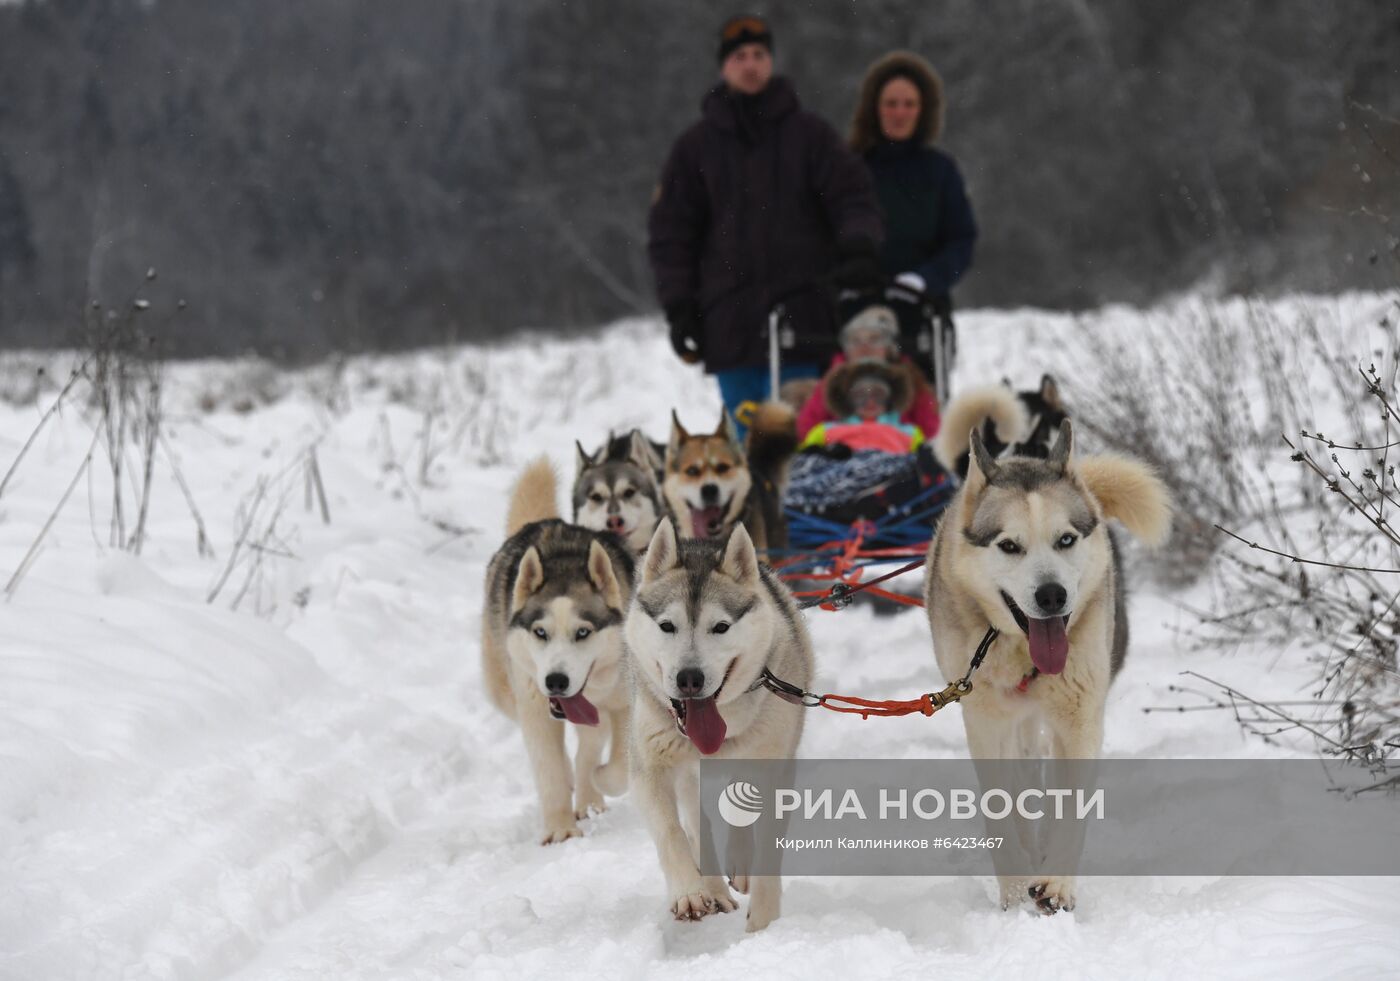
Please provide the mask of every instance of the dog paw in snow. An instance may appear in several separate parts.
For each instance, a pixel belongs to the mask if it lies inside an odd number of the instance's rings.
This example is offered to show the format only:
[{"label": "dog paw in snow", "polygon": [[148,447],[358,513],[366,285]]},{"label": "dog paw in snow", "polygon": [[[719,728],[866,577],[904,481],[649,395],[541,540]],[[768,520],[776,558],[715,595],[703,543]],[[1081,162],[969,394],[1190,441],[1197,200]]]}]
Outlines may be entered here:
[{"label": "dog paw in snow", "polygon": [[1073,911],[1075,903],[1072,880],[1064,878],[1055,877],[1047,880],[1035,882],[1028,887],[1028,895],[1040,912],[1049,915],[1062,911]]},{"label": "dog paw in snow", "polygon": [[560,843],[571,838],[582,837],[582,830],[575,824],[561,824],[547,829],[541,840],[541,845],[548,845]]},{"label": "dog paw in snow", "polygon": [[671,910],[675,918],[680,921],[695,921],[713,913],[723,913],[732,912],[737,908],[737,904],[726,890],[716,895],[703,889],[678,896],[671,905]]},{"label": "dog paw in snow", "polygon": [[576,803],[575,815],[576,819],[581,820],[595,814],[602,814],[608,810],[601,794],[586,796],[580,795]]}]

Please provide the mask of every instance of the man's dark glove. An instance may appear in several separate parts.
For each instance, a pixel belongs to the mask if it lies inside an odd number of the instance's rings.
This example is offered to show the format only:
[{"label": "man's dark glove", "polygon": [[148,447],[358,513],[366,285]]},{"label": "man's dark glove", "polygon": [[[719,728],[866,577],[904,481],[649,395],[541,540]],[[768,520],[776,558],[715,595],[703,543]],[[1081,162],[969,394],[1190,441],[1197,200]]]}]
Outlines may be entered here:
[{"label": "man's dark glove", "polygon": [[685,300],[666,306],[665,314],[670,330],[670,341],[674,351],[680,359],[689,364],[699,363],[703,359],[702,326],[698,304],[692,300]]},{"label": "man's dark glove", "polygon": [[874,243],[863,237],[842,240],[838,245],[838,260],[831,274],[832,283],[838,288],[854,290],[861,292],[873,292],[884,285],[885,277],[880,267]]}]

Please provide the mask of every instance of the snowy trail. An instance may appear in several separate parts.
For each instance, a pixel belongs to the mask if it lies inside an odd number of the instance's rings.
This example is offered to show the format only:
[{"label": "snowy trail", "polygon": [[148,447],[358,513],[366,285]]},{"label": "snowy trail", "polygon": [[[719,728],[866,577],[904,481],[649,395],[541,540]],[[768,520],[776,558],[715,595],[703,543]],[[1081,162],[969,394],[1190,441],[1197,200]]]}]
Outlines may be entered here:
[{"label": "snowy trail", "polygon": [[[276,933],[239,978],[424,977],[519,978],[567,968],[573,977],[645,977],[694,967],[797,977],[819,963],[823,973],[936,969],[956,978],[1032,970],[1051,977],[1308,976],[1300,957],[1338,977],[1384,976],[1393,969],[1400,942],[1392,917],[1394,880],[1173,878],[1088,880],[1083,907],[1065,924],[997,910],[991,879],[790,878],[786,884],[784,917],[764,934],[745,938],[739,915],[683,925],[669,921],[650,840],[635,811],[624,801],[586,823],[587,838],[548,850],[536,844],[537,811],[515,732],[500,721],[475,727],[484,753],[499,740],[503,759],[475,773],[477,781],[446,790],[422,819],[400,830],[392,844],[359,866],[332,898]],[[858,721],[814,715],[803,744],[806,755],[937,756],[957,754],[962,734],[956,719]],[[877,621],[865,610],[852,610],[839,628],[824,619],[814,624],[823,656],[850,656],[844,664],[825,663],[822,678],[852,678],[874,691],[917,691],[929,668],[913,655],[875,666],[854,661]],[[924,631],[916,612],[878,621],[882,636]],[[1109,731],[1132,733],[1139,706],[1117,698]],[[1139,680],[1158,674],[1173,650],[1140,648]],[[1192,722],[1167,740],[1181,753],[1199,736]],[[1235,739],[1231,750],[1249,756],[1251,747]],[[1113,755],[1134,755],[1130,737]]]},{"label": "snowy trail", "polygon": [[[547,849],[537,845],[537,804],[518,730],[478,697],[481,574],[501,535],[503,491],[526,458],[544,449],[569,473],[575,436],[596,444],[608,428],[642,424],[659,437],[672,404],[707,422],[718,406],[707,383],[670,360],[655,324],[628,323],[586,340],[351,363],[336,384],[313,375],[250,413],[179,411],[172,440],[219,557],[200,559],[179,491],[168,481],[157,488],[151,544],[139,560],[95,543],[105,532],[104,485],[76,494],[15,597],[0,613],[0,978],[401,978],[642,977],[695,969],[778,975],[935,971],[954,977],[1031,973],[1047,977],[1394,976],[1400,957],[1393,879],[1131,878],[1089,880],[1076,913],[1044,920],[995,908],[990,879],[787,879],[783,917],[763,934],[745,938],[741,916],[671,923],[652,845],[627,797],[585,824],[587,837]],[[1181,617],[1171,597],[1146,593],[1134,604],[1135,647],[1110,699],[1107,752],[1116,756],[1259,756],[1262,751],[1221,714],[1142,715],[1143,706],[1174,703],[1166,688],[1184,667],[1290,691],[1303,683],[1261,654],[1186,652],[1168,628]],[[879,617],[860,606],[839,614],[811,613],[822,688],[903,698],[928,689],[936,674],[921,612]],[[294,558],[270,556],[236,611],[228,609],[241,577],[211,606],[204,597],[230,554],[238,504],[315,442],[332,522],[304,507],[300,482],[290,482],[280,541]],[[0,574],[17,566],[92,438],[79,415],[68,414],[43,436],[0,508]],[[865,722],[826,714],[808,719],[804,756],[957,757],[966,751],[956,715]],[[965,374],[1031,376],[1064,318],[967,314],[965,331],[1017,338],[1017,365],[965,362]],[[173,385],[187,406],[240,385],[219,365],[178,367]],[[0,462],[33,430],[37,410],[0,407]],[[441,449],[422,462],[423,406],[439,405],[429,431]]]}]

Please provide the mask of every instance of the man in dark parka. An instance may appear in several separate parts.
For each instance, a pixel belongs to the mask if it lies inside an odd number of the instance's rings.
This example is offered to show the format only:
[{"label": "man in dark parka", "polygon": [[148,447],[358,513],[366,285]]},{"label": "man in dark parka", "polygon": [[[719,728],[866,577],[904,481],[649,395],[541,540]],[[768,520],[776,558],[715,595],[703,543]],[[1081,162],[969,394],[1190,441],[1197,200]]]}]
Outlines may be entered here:
[{"label": "man in dark parka", "polygon": [[866,290],[880,283],[878,251],[884,233],[868,171],[825,120],[801,108],[790,81],[772,75],[772,34],[765,20],[738,16],[722,27],[719,50],[722,80],[702,101],[702,118],[679,137],[666,161],[649,216],[649,255],[676,355],[716,375],[727,409],[768,396],[766,322],[772,304],[783,302],[795,332],[796,346],[785,350],[782,380],[817,376],[835,345],[836,323],[827,284]]}]

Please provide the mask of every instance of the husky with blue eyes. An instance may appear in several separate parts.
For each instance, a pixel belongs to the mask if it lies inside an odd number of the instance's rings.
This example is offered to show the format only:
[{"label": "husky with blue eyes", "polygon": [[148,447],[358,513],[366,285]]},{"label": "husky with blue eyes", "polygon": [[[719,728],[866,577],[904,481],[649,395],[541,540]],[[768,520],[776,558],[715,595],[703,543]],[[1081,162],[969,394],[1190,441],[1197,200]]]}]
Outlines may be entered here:
[{"label": "husky with blue eyes", "polygon": [[[1113,520],[1147,545],[1159,545],[1169,532],[1171,507],[1167,489],[1145,464],[1115,456],[1073,457],[1071,423],[1063,421],[1046,459],[1017,456],[994,459],[976,428],[969,435],[970,457],[966,480],[941,520],[928,554],[925,597],[937,661],[946,680],[964,677],[975,651],[991,627],[995,637],[960,706],[973,760],[1094,760],[1102,750],[1105,702],[1110,684],[1125,660],[1128,637],[1126,594],[1118,548],[1108,526]],[[1001,877],[1002,907],[1030,901],[1044,914],[1074,907],[1074,881],[1070,875]],[[1077,864],[1083,839],[1072,847],[1066,865]],[[1022,840],[1034,833],[1020,827]]]},{"label": "husky with blue eyes", "polygon": [[[558,519],[556,477],[547,459],[541,459],[527,467],[512,491],[506,541],[488,565],[482,647],[484,684],[492,702],[521,726],[543,812],[543,844],[557,843],[581,834],[577,819],[605,808],[603,795],[619,795],[627,789],[626,734],[631,699],[623,667],[622,620],[631,595],[634,565],[631,553],[616,535],[572,525]],[[572,768],[565,752],[565,726],[574,726],[579,744]],[[604,748],[609,748],[609,762],[601,764]]]}]

